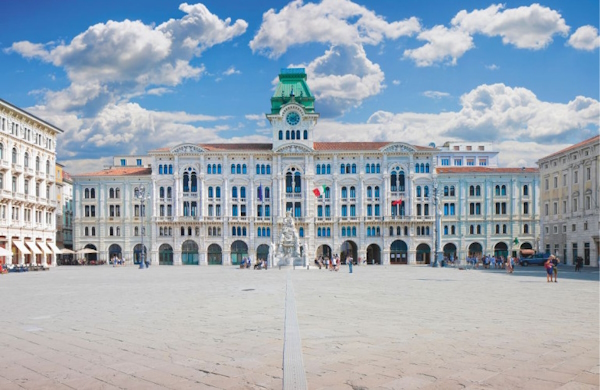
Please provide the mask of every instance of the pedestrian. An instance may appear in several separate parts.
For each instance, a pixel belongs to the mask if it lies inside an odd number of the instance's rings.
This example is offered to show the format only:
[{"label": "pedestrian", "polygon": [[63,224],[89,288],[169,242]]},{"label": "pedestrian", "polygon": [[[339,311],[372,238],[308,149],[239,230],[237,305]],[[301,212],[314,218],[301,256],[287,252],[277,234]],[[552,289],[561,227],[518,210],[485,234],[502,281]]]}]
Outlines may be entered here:
[{"label": "pedestrian", "polygon": [[353,259],[350,255],[346,260],[347,264],[348,262],[349,268],[349,273],[352,273],[353,271]]},{"label": "pedestrian", "polygon": [[553,271],[554,281],[556,284],[557,280],[557,276],[559,260],[557,257],[553,256],[551,256],[552,257]]},{"label": "pedestrian", "polygon": [[544,266],[547,273],[547,282],[552,282],[552,278],[553,272],[552,267],[553,269],[553,265],[550,258],[548,258],[545,263]]},{"label": "pedestrian", "polygon": [[510,258],[510,273],[513,273],[514,272],[515,262],[515,258],[516,257],[512,256]]}]

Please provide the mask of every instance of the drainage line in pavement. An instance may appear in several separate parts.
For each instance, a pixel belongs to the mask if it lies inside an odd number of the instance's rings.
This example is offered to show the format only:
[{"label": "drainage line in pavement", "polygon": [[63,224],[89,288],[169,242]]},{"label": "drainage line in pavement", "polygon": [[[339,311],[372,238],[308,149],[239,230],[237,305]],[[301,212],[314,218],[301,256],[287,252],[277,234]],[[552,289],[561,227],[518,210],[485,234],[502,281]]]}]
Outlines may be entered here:
[{"label": "drainage line in pavement", "polygon": [[290,273],[288,270],[286,288],[285,313],[284,340],[283,361],[283,390],[307,390],[307,384],[303,361],[301,342],[297,317],[293,287]]}]

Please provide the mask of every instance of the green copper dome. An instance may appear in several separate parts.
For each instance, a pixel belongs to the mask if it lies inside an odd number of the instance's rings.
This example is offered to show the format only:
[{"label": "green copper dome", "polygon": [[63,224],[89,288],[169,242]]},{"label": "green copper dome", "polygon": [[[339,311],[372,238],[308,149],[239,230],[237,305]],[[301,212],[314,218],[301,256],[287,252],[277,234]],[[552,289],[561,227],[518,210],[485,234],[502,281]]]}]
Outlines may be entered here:
[{"label": "green copper dome", "polygon": [[279,75],[279,82],[272,98],[271,99],[271,114],[278,114],[282,106],[293,101],[302,105],[307,113],[314,113],[314,103],[315,99],[310,90],[306,82],[307,76],[304,68],[283,68]]}]

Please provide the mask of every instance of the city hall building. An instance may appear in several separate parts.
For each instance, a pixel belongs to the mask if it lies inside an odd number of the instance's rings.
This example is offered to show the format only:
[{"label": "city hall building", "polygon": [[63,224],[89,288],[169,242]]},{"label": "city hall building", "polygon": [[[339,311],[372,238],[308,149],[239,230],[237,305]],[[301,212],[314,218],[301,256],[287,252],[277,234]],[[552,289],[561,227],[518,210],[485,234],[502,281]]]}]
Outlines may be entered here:
[{"label": "city hall building", "polygon": [[[496,151],[490,143],[447,143],[441,147],[412,145],[399,140],[395,142],[316,142],[319,115],[315,110],[315,99],[308,86],[304,69],[282,69],[267,118],[272,128],[272,142],[263,144],[203,144],[185,142],[173,147],[153,150],[142,156],[115,156],[112,166],[101,171],[74,176],[74,249],[88,248],[99,253],[88,253],[88,259],[105,261],[116,257],[139,263],[142,252],[156,265],[236,265],[247,255],[253,260],[269,257],[272,243],[278,243],[284,216],[290,211],[302,242],[301,250],[311,262],[319,256],[341,255],[366,260],[368,264],[430,264],[436,253],[450,258],[487,254],[507,255],[523,248],[531,249],[539,245],[538,169],[532,168],[498,168]],[[143,185],[147,199],[134,195]]]}]

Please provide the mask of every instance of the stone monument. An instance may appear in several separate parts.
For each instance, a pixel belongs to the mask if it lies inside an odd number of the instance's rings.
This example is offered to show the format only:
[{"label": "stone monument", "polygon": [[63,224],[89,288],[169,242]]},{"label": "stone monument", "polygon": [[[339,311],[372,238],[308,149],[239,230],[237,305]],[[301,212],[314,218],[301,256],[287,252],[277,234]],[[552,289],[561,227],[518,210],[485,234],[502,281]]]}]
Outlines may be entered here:
[{"label": "stone monument", "polygon": [[279,237],[279,242],[273,243],[271,248],[272,256],[272,262],[273,266],[283,267],[290,266],[306,266],[306,253],[302,254],[300,250],[301,246],[298,233],[296,230],[293,217],[291,215],[290,211],[288,211],[285,216],[281,233]]}]

